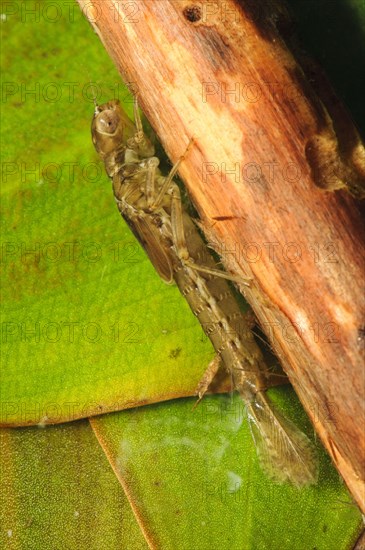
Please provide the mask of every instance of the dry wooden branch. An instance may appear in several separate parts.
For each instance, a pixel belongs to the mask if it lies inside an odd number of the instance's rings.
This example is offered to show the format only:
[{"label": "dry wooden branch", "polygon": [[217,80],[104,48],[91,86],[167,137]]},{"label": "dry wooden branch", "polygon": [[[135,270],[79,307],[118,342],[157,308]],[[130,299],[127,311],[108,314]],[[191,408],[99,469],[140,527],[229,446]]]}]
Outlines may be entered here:
[{"label": "dry wooden branch", "polygon": [[319,188],[338,189],[349,183],[354,194],[360,195],[364,179],[364,151],[347,116],[318,75],[318,88],[326,105],[318,98],[278,32],[276,22],[285,27],[283,12],[269,13],[264,2],[226,0],[221,3],[164,0],[128,2],[120,0],[78,0],[127,83],[139,93],[140,103],[173,162],[183,153],[190,138],[194,136],[195,142],[180,171],[203,222],[207,234],[228,269],[253,278],[251,288],[243,290],[277,353],[318,433],[356,500],[364,508],[365,429],[363,346],[364,341],[363,228],[357,202],[345,191],[330,192]]}]

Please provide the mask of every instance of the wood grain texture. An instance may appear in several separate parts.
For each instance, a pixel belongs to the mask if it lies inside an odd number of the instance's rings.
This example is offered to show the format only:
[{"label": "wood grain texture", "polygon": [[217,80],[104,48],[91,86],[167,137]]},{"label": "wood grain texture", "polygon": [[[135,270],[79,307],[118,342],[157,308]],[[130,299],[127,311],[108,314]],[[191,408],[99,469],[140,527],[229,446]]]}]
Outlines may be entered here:
[{"label": "wood grain texture", "polygon": [[[364,230],[357,201],[345,190],[330,192],[319,188],[340,188],[345,179],[359,195],[363,178],[364,156],[357,134],[341,107],[326,109],[309,84],[302,70],[287,48],[276,26],[286,17],[280,12],[266,12],[265,2],[227,0],[221,3],[162,0],[129,2],[118,0],[78,0],[130,88],[138,93],[141,106],[173,162],[183,153],[190,138],[195,137],[195,143],[182,165],[180,172],[204,225],[205,232],[229,270],[252,278],[251,287],[241,289],[259,319],[323,442],[357,502],[364,511],[365,430],[363,344],[364,287],[363,282],[364,252]],[[332,123],[329,113],[338,113],[343,118]]]}]

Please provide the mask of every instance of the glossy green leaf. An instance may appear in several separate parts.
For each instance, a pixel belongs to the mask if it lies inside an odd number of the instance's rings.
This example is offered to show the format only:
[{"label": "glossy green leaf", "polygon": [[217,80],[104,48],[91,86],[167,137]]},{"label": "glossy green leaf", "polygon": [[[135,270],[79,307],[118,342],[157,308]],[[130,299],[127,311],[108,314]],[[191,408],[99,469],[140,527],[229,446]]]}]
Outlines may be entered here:
[{"label": "glossy green leaf", "polygon": [[[192,394],[213,354],[212,346],[176,287],[164,285],[117,210],[109,181],[92,145],[90,127],[93,110],[92,90],[97,88],[100,101],[110,99],[115,93],[131,107],[131,98],[99,42],[75,4],[74,22],[69,20],[70,2],[66,1],[40,3],[29,1],[25,12],[24,2],[11,3],[18,11],[3,21],[3,37],[7,42],[7,51],[17,51],[17,63],[12,63],[10,56],[4,59],[2,131],[6,147],[2,147],[2,303],[2,412],[0,421],[4,425],[19,425],[66,421],[132,406]],[[57,16],[55,8],[58,4],[61,18],[53,25],[49,19]],[[50,47],[53,31],[57,28],[57,42]],[[32,7],[39,16],[38,22],[29,14]],[[77,43],[78,56],[69,55]],[[90,86],[89,75],[99,88]]]},{"label": "glossy green leaf", "polygon": [[[361,516],[324,452],[319,449],[320,463],[320,476],[318,485],[300,490],[288,485],[273,484],[260,469],[253,445],[242,402],[238,397],[214,396],[205,398],[197,409],[192,411],[193,401],[189,399],[174,401],[96,418],[91,422],[118,476],[125,487],[152,546],[166,550],[178,548],[203,550],[213,548],[232,550],[252,549],[259,550],[307,550],[314,547],[323,550],[344,550],[352,547],[362,528]],[[300,407],[289,390],[271,390],[302,426],[307,424]]]},{"label": "glossy green leaf", "polygon": [[30,428],[0,430],[1,449],[0,512],[1,521],[0,546],[4,549],[25,549],[29,550],[70,548],[87,549],[144,550],[148,547],[130,507],[129,503],[87,421],[80,421],[71,424],[44,428]]}]

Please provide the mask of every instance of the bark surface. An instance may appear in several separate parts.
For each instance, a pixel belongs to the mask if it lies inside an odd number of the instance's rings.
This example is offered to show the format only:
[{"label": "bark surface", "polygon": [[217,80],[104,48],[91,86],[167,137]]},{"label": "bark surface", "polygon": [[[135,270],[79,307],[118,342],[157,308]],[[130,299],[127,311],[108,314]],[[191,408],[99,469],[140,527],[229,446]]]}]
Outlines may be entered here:
[{"label": "bark surface", "polygon": [[354,194],[361,195],[364,182],[364,154],[355,129],[319,73],[316,93],[310,85],[301,67],[288,49],[278,28],[285,31],[287,20],[284,11],[268,12],[264,2],[226,0],[221,3],[164,0],[128,2],[117,0],[79,0],[80,4],[132,91],[137,92],[141,106],[173,162],[183,154],[191,137],[196,140],[179,170],[201,218],[207,235],[229,270],[252,278],[251,288],[240,288],[257,316],[326,448],[357,502],[364,511],[365,427],[364,394],[364,231],[358,203],[346,190],[329,191],[349,183]]}]

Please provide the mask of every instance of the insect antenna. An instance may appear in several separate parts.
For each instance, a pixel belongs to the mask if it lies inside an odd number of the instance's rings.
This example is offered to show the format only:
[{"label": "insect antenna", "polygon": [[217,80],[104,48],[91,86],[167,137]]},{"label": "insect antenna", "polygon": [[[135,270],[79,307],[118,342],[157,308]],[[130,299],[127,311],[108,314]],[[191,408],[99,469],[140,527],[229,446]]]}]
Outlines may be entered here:
[{"label": "insect antenna", "polygon": [[[94,114],[97,114],[99,111],[99,106],[97,102],[97,93],[96,93],[92,95],[92,97],[95,108]],[[87,68],[85,66],[85,71],[87,74],[88,79],[91,87],[92,92],[92,94],[96,87],[92,81],[91,80],[90,74]]]}]

